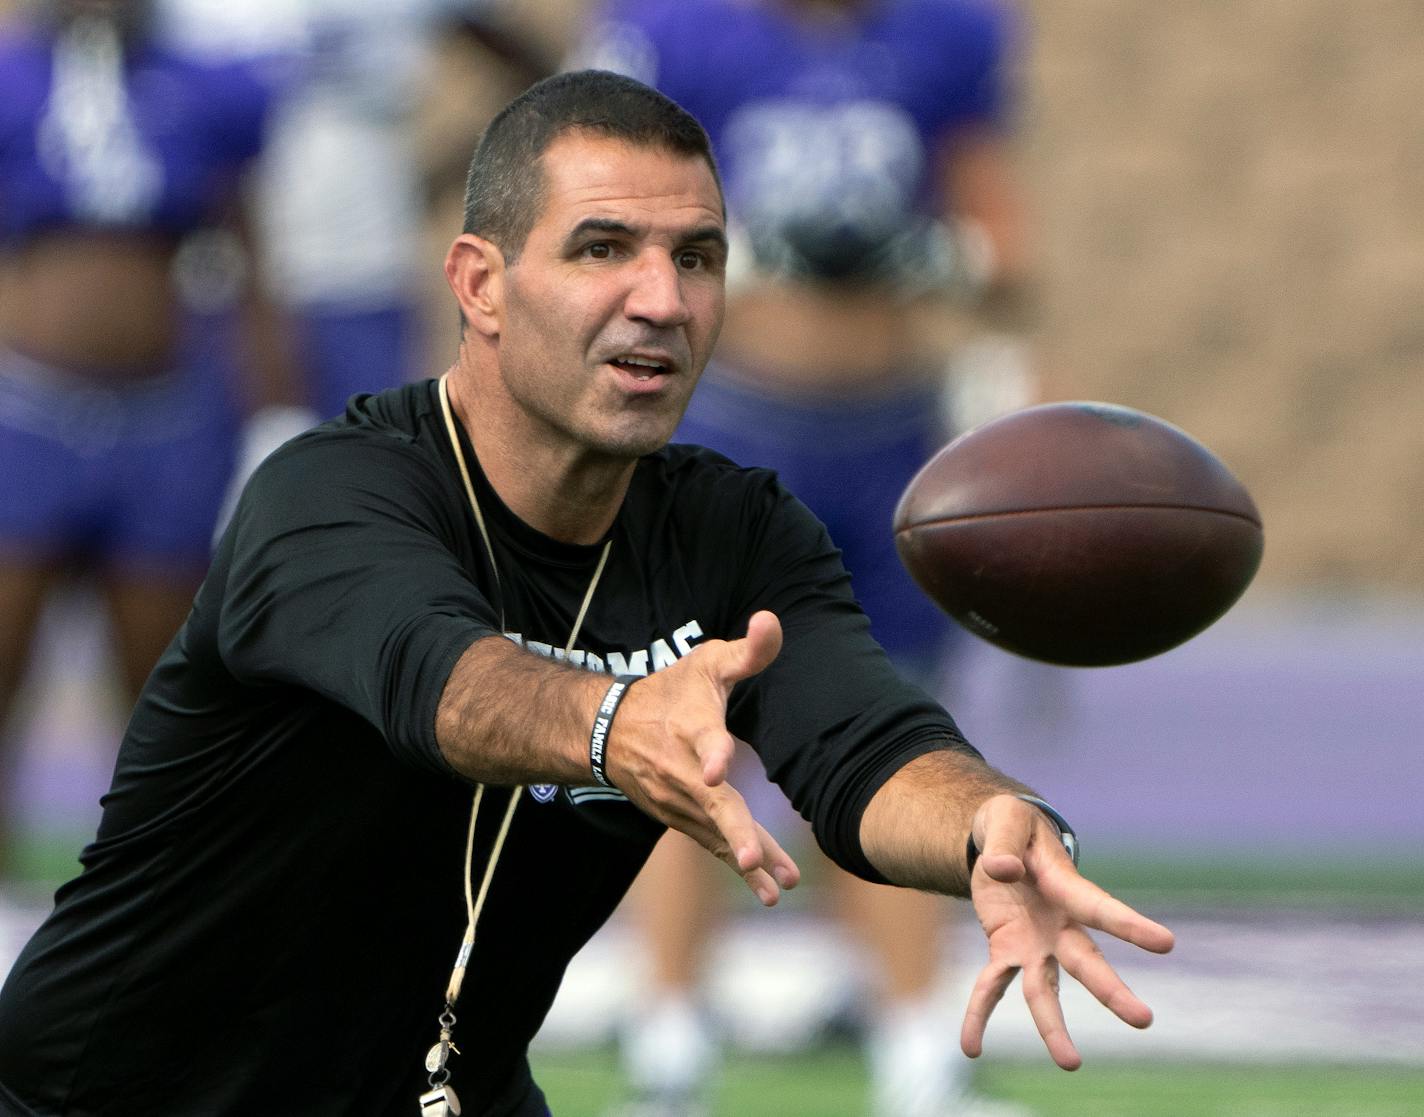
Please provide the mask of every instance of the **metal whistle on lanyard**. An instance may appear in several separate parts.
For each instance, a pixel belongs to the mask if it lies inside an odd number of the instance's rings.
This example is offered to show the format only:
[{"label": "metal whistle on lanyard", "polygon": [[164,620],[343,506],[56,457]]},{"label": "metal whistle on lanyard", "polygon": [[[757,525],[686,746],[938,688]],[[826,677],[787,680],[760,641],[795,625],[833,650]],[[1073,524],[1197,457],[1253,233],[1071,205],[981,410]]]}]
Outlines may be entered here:
[{"label": "metal whistle on lanyard", "polygon": [[461,1109],[457,1095],[451,1086],[444,1084],[436,1087],[419,1097],[421,1117],[459,1117]]}]

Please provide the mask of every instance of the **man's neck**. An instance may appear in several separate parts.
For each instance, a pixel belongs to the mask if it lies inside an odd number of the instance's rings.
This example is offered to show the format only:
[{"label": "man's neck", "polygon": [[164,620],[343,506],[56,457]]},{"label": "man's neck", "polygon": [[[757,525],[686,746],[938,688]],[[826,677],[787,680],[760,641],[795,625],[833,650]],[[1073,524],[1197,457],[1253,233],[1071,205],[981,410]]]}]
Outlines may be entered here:
[{"label": "man's neck", "polygon": [[[453,369],[448,384],[452,409],[475,451],[481,471],[505,505],[525,524],[556,540],[587,545],[601,540],[612,525],[628,489],[637,462],[608,458],[590,459],[588,452],[568,450],[530,436],[522,428],[519,416],[505,416],[487,411],[483,400],[477,408],[470,396],[469,383]],[[497,413],[500,404],[491,400]]]}]

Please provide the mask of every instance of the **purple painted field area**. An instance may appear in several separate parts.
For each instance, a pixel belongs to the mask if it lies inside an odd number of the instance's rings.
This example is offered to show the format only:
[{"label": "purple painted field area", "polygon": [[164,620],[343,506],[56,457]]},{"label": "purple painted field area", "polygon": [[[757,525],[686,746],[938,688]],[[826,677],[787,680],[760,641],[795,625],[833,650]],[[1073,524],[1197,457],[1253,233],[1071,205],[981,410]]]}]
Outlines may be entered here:
[{"label": "purple painted field area", "polygon": [[1396,857],[1421,856],[1424,839],[1424,607],[1313,607],[1307,601],[1242,606],[1195,640],[1152,661],[1115,668],[1076,670],[1037,667],[977,643],[950,703],[970,739],[996,764],[1036,787],[1053,800],[1096,847],[1125,852],[1169,852],[1179,845],[1250,853],[1320,855],[1372,850]]}]

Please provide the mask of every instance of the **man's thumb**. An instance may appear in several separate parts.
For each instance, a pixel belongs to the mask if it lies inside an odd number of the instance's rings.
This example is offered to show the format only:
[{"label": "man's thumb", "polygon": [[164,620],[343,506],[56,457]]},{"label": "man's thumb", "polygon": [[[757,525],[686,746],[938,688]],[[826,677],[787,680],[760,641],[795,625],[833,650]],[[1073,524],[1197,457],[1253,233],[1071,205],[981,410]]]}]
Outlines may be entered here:
[{"label": "man's thumb", "polygon": [[782,632],[779,620],[772,612],[763,610],[756,613],[749,619],[746,637],[727,642],[728,655],[723,664],[722,674],[726,681],[735,682],[757,674],[771,664],[779,653],[782,645]]}]

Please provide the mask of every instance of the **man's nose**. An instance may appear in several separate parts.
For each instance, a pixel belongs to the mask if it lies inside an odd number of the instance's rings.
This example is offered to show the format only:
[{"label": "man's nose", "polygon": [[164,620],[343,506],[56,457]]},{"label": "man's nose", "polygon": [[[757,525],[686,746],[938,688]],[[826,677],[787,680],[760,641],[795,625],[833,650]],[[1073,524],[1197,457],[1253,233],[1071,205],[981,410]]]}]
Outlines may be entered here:
[{"label": "man's nose", "polygon": [[675,327],[686,323],[690,316],[683,289],[683,277],[672,257],[660,250],[650,250],[641,254],[634,267],[631,284],[625,306],[625,312],[629,318],[642,320],[660,327]]}]

